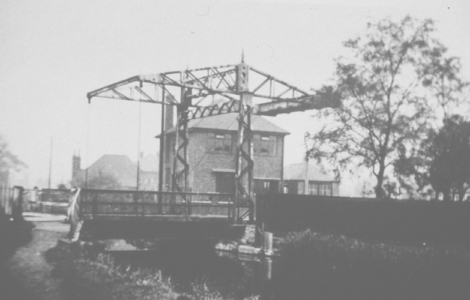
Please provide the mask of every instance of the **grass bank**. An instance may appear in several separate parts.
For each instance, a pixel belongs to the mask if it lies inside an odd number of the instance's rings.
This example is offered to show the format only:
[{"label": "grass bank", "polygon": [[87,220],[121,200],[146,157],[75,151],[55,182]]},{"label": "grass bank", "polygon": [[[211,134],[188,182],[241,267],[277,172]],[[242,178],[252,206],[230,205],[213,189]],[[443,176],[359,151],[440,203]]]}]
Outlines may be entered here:
[{"label": "grass bank", "polygon": [[10,221],[10,219],[2,216],[0,219],[0,262],[3,262],[11,256],[17,248],[25,244],[30,241],[32,237],[31,232],[32,228],[34,227],[31,223],[23,221]]},{"label": "grass bank", "polygon": [[428,246],[413,246],[401,244],[390,244],[373,241],[364,241],[329,235],[319,234],[308,230],[303,232],[289,234],[280,244],[282,255],[278,272],[274,272],[271,289],[274,299],[305,299],[309,298],[322,299],[470,299],[470,286],[468,282],[470,275],[470,247]]},{"label": "grass bank", "polygon": [[8,260],[15,252],[20,247],[28,243],[32,239],[31,231],[34,226],[30,223],[22,221],[18,222],[14,222],[3,215],[0,215],[0,292],[1,290],[0,298],[4,297],[4,299],[27,299],[34,300],[35,296],[30,291],[26,290],[22,282],[13,276],[6,264]]},{"label": "grass bank", "polygon": [[[192,293],[179,293],[171,283],[170,279],[162,277],[161,272],[144,269],[132,270],[117,265],[109,255],[103,254],[104,246],[98,244],[79,242],[69,243],[60,240],[57,246],[46,252],[46,259],[56,266],[55,272],[61,277],[68,288],[80,299],[145,299],[177,299],[181,300],[186,299],[200,300],[205,299],[211,300],[230,299],[222,297],[218,291],[212,290],[204,284],[194,284]],[[254,297],[249,299],[258,299]]]}]

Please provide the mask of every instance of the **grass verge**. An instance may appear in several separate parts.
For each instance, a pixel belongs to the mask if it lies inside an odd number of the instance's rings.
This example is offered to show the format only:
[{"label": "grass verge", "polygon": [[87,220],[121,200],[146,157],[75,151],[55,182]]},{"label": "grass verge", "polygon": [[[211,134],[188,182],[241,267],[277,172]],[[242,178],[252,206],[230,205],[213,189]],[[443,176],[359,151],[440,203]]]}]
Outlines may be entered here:
[{"label": "grass verge", "polygon": [[0,215],[0,292],[0,299],[28,299],[32,300],[36,299],[34,295],[25,288],[24,284],[12,275],[9,268],[6,264],[8,260],[15,252],[18,248],[28,243],[32,238],[31,231],[33,227],[32,223],[21,221],[11,221],[3,215]]},{"label": "grass verge", "polygon": [[[102,253],[104,249],[102,245],[89,243],[77,242],[71,243],[60,240],[57,246],[47,251],[46,258],[49,262],[54,263],[56,275],[61,277],[69,290],[79,299],[140,299],[144,300],[157,299],[176,299],[180,300],[189,299],[197,300],[202,299],[214,300],[225,299],[218,291],[213,290],[204,284],[194,284],[192,293],[184,294],[177,292],[169,279],[162,276],[160,272],[147,269],[140,269],[132,271],[128,268],[117,266],[110,256]],[[258,299],[252,296],[251,300]]]}]

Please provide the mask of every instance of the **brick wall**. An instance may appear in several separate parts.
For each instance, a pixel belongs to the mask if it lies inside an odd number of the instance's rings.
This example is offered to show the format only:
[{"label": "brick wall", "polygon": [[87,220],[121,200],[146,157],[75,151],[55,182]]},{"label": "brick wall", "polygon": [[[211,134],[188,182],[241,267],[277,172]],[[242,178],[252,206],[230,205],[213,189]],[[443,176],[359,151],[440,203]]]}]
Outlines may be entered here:
[{"label": "brick wall", "polygon": [[[235,170],[236,133],[232,133],[232,153],[217,153],[213,151],[214,140],[213,135],[218,131],[204,131],[194,130],[189,132],[190,140],[188,147],[188,158],[190,170],[188,181],[189,185],[193,192],[216,192],[214,169]],[[255,166],[254,167],[254,178],[267,179],[274,179],[281,180],[282,162],[283,136],[278,136],[277,150],[275,155],[254,155]],[[171,148],[176,136],[172,135],[166,140],[168,144],[165,156],[165,169],[172,168],[173,162],[173,151]],[[221,133],[227,133],[222,130]]]}]

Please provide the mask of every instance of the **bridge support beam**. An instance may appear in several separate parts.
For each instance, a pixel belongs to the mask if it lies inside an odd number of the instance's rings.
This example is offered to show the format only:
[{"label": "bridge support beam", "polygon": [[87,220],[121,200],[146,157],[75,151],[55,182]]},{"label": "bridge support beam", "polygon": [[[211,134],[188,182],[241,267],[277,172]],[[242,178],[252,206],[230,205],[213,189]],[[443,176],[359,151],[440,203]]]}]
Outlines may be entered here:
[{"label": "bridge support beam", "polygon": [[[235,198],[237,210],[235,223],[241,222],[246,216],[249,216],[249,221],[253,223],[254,219],[255,203],[253,195],[253,167],[254,165],[252,157],[252,150],[251,111],[251,107],[241,103],[238,118],[238,131],[236,155],[236,188],[235,192],[236,194]],[[247,211],[242,214],[240,214],[239,206],[250,207]],[[241,95],[242,103],[245,102],[243,95]]]},{"label": "bridge support beam", "polygon": [[[256,207],[253,195],[253,168],[250,114],[274,116],[280,114],[330,107],[335,108],[341,105],[341,95],[331,87],[325,88],[312,95],[305,91],[254,68],[245,63],[243,53],[241,64],[209,67],[180,71],[173,71],[162,73],[132,77],[87,93],[88,102],[94,97],[177,106],[178,110],[178,119],[175,144],[172,179],[172,202],[177,200],[189,205],[192,198],[185,196],[189,188],[188,184],[189,168],[187,153],[188,139],[188,120],[238,111],[238,132],[235,168],[236,172],[235,176],[236,195],[231,216],[234,224],[240,222],[249,216],[250,223],[254,223]],[[216,103],[207,104],[205,100],[210,96],[227,100],[225,104]],[[160,170],[159,191],[163,191],[163,155],[160,159]],[[162,87],[162,100],[152,96],[153,88]],[[164,131],[162,131],[160,153],[164,153]],[[160,212],[162,211],[163,196],[159,194]],[[249,76],[254,86],[249,87]],[[179,90],[180,95],[171,93],[175,90]],[[186,213],[190,212],[187,208]]]},{"label": "bridge support beam", "polygon": [[[189,108],[191,104],[191,97],[190,97],[192,90],[189,88],[181,87],[180,94],[181,100],[177,107],[177,113],[178,115],[176,128],[175,151],[173,171],[172,191],[179,193],[182,203],[188,204],[186,194],[188,190],[188,182],[189,168],[187,151],[187,147],[189,142],[188,133],[188,120]],[[186,217],[190,213],[187,209],[189,205],[184,208]],[[181,74],[181,81],[187,76],[185,74]],[[172,199],[173,204],[176,199]]]}]

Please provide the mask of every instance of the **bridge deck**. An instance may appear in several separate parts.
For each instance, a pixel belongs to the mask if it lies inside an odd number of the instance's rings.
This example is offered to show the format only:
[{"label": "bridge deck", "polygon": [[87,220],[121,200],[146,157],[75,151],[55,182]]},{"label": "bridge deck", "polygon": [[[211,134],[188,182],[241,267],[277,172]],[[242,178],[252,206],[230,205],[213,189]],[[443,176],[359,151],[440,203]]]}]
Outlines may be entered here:
[{"label": "bridge deck", "polygon": [[214,215],[195,216],[173,215],[163,215],[155,214],[142,216],[136,215],[109,214],[96,214],[94,215],[84,215],[83,218],[85,220],[95,220],[118,221],[126,221],[130,220],[141,221],[154,221],[161,222],[159,221],[184,222],[211,222],[230,223],[231,221],[226,216]]},{"label": "bridge deck", "polygon": [[212,222],[236,223],[237,219],[240,220],[246,219],[250,207],[246,205],[242,206],[234,204],[235,195],[231,194],[211,193],[187,193],[183,194],[177,193],[149,191],[107,190],[81,189],[74,196],[69,214],[71,215],[75,214],[75,219],[80,220],[134,220],[151,221]]},{"label": "bridge deck", "polygon": [[70,236],[72,240],[78,240],[83,226],[87,232],[93,232],[94,236],[124,236],[128,237],[160,235],[179,236],[218,236],[223,237],[229,232],[239,235],[244,232],[244,226],[232,226],[253,223],[254,219],[249,219],[254,208],[247,204],[241,205],[235,201],[235,195],[231,194],[209,193],[177,193],[146,191],[127,191],[105,190],[77,189],[71,196],[68,214],[70,222]]}]

